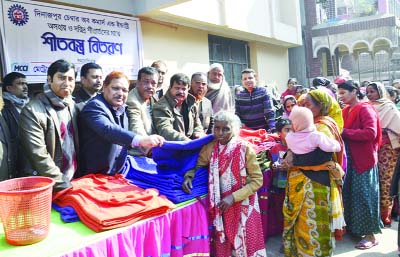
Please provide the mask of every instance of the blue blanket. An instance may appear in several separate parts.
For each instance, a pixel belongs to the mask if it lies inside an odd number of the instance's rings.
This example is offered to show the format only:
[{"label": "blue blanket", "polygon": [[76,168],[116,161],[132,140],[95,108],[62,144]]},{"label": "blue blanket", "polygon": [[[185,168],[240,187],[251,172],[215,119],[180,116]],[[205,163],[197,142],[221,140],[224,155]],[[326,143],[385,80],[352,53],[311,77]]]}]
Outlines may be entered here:
[{"label": "blue blanket", "polygon": [[168,141],[164,143],[162,147],[153,148],[153,160],[145,157],[135,157],[129,156],[125,163],[124,174],[127,179],[132,183],[143,188],[155,188],[173,202],[178,203],[189,200],[207,193],[208,187],[208,168],[202,168],[197,171],[195,177],[192,182],[193,187],[191,195],[182,190],[183,175],[189,170],[194,168],[196,164],[198,156],[202,146],[212,141],[214,135],[210,135],[202,138],[190,141],[182,141],[176,142]]}]

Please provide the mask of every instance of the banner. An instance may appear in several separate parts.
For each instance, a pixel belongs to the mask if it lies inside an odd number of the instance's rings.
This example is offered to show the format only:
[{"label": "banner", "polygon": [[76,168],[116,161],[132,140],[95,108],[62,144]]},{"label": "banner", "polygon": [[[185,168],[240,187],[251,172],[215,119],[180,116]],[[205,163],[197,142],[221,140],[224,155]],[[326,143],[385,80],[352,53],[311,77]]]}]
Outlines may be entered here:
[{"label": "banner", "polygon": [[136,80],[137,73],[143,62],[142,43],[140,24],[137,18],[123,16],[64,6],[47,3],[24,0],[2,0],[2,11],[1,28],[6,73],[15,71],[25,74],[29,83],[44,83],[46,79],[48,66],[53,62],[62,58],[74,63],[79,76],[80,67],[87,62],[96,62],[102,67],[104,76],[114,70],[123,72],[132,80]]}]

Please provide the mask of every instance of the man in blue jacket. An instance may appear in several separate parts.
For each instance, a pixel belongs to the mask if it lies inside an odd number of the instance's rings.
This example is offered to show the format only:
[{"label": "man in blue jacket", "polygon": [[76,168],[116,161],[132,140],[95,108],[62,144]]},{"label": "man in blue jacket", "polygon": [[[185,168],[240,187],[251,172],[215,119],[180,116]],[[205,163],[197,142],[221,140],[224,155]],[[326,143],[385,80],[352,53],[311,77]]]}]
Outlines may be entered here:
[{"label": "man in blue jacket", "polygon": [[87,103],[79,115],[79,122],[80,144],[81,149],[80,156],[80,176],[92,173],[115,174],[121,172],[127,156],[127,150],[132,147],[152,147],[162,145],[164,138],[158,135],[142,136],[136,134],[128,130],[128,118],[126,112],[126,105],[129,89],[129,80],[126,75],[121,72],[114,71],[109,74],[104,81],[103,86],[103,92]]}]

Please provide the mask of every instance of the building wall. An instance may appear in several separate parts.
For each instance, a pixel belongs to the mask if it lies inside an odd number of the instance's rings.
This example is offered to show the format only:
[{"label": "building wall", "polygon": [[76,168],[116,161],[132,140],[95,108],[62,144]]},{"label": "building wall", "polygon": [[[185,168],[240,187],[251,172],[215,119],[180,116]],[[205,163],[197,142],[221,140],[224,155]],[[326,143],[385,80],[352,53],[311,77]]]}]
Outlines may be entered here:
[{"label": "building wall", "polygon": [[144,65],[151,65],[152,62],[156,60],[162,60],[166,62],[168,69],[167,80],[175,73],[182,72],[189,76],[193,73],[199,71],[206,72],[209,66],[208,35],[206,31],[198,30],[186,27],[157,23],[150,21],[141,21],[141,25],[143,38],[143,45]]},{"label": "building wall", "polygon": [[286,86],[287,79],[289,78],[289,73],[288,52],[287,48],[263,43],[256,42],[252,42],[250,45],[250,54],[251,66],[258,74],[258,80],[260,85],[275,85],[280,93],[285,90]]},{"label": "building wall", "polygon": [[[167,81],[174,73],[183,72],[189,76],[193,73],[199,71],[207,72],[209,65],[208,32],[181,26],[176,26],[164,24],[158,24],[151,21],[141,21],[143,39],[144,65],[149,65],[155,60],[161,59],[167,63],[168,68]],[[259,81],[261,85],[275,83],[279,86],[280,91],[284,89],[289,75],[288,51],[287,48],[272,45],[264,43],[255,42],[250,44],[250,53],[251,67],[255,69],[259,75]]]}]

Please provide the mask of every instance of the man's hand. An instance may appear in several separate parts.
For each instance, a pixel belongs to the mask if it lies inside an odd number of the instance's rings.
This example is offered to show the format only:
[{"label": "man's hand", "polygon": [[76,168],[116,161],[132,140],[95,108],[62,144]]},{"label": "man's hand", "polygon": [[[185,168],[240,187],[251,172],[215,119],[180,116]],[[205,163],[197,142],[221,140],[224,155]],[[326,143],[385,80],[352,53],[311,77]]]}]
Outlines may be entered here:
[{"label": "man's hand", "polygon": [[218,208],[219,208],[221,212],[225,212],[234,202],[234,198],[232,194],[230,195],[229,195],[222,199],[222,201],[218,204]]},{"label": "man's hand", "polygon": [[182,182],[182,187],[185,192],[190,194],[191,192],[191,190],[193,186],[192,187],[192,182],[193,178],[189,177],[185,177],[183,184]]},{"label": "man's hand", "polygon": [[151,135],[149,136],[142,136],[144,137],[140,138],[139,145],[143,147],[151,147],[162,146],[165,140],[162,136],[156,135]]}]

